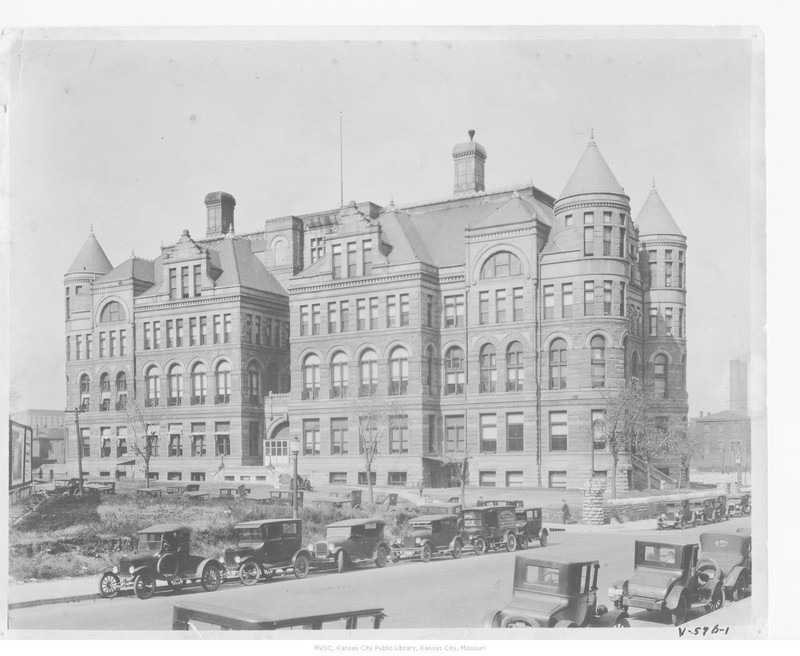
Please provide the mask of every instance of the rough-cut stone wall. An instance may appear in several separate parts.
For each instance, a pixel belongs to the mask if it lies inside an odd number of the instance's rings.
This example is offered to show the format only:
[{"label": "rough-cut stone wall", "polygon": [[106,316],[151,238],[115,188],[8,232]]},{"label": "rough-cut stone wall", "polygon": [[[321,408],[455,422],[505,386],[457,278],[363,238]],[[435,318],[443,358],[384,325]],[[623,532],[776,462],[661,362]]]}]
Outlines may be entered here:
[{"label": "rough-cut stone wall", "polygon": [[585,483],[583,490],[583,506],[582,511],[583,519],[583,523],[588,524],[600,525],[606,523],[606,511],[603,497],[605,490],[605,483],[597,479],[588,479]]},{"label": "rough-cut stone wall", "polygon": [[619,499],[606,499],[604,503],[606,515],[610,517],[611,521],[625,522],[651,518],[655,519],[665,509],[665,505],[670,502],[696,498],[704,498],[725,493],[724,489],[715,490],[711,489],[703,492],[688,492],[652,497],[643,497]]}]

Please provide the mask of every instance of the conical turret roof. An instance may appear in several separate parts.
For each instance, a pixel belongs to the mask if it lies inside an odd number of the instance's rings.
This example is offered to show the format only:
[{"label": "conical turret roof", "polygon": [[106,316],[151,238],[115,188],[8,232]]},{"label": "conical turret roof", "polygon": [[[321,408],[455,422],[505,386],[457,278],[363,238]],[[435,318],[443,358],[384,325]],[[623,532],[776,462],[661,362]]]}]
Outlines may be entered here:
[{"label": "conical turret roof", "polygon": [[636,221],[641,235],[683,235],[679,227],[664,203],[654,185],[639,214]]},{"label": "conical turret roof", "polygon": [[596,144],[592,138],[558,199],[581,194],[602,193],[609,193],[621,195],[625,195],[624,189],[618,182],[599,150]]},{"label": "conical turret roof", "polygon": [[113,267],[92,231],[72,264],[68,269],[67,274],[76,273],[96,273],[105,274],[111,271]]}]

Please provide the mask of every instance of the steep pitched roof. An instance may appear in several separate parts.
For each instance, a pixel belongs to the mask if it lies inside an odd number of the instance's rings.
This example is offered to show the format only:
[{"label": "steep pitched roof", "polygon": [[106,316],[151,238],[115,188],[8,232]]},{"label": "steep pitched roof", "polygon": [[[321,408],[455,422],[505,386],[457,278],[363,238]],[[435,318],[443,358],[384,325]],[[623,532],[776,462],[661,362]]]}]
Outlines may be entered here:
[{"label": "steep pitched roof", "polygon": [[141,281],[155,283],[154,262],[133,256],[122,263],[97,281],[99,283],[111,282],[121,280],[136,279]]},{"label": "steep pitched roof", "polygon": [[112,270],[113,267],[92,231],[88,237],[66,274],[84,272],[105,274]]},{"label": "steep pitched roof", "polygon": [[591,140],[558,199],[581,194],[600,193],[608,193],[625,195],[624,189],[618,182],[593,140]]},{"label": "steep pitched roof", "polygon": [[[511,225],[535,221],[539,215],[530,199],[524,199],[517,194],[515,194],[503,204],[483,218],[470,224],[469,228],[481,229]],[[547,219],[545,223],[551,223]]]},{"label": "steep pitched roof", "polygon": [[232,238],[225,238],[211,246],[211,251],[219,254],[220,264],[222,272],[216,282],[216,286],[220,287],[237,285],[281,295],[287,295],[285,290],[253,253],[248,240]]},{"label": "steep pitched roof", "polygon": [[668,235],[683,235],[679,227],[664,203],[654,185],[638,216],[636,222],[640,231],[640,235],[653,235],[657,234]]}]

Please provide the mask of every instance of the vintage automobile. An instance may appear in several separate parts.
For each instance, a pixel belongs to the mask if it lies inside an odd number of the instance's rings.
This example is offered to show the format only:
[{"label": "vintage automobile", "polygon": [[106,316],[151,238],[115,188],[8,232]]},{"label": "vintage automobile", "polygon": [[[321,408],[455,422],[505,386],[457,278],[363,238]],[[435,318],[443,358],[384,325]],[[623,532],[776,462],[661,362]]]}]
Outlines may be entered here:
[{"label": "vintage automobile", "polygon": [[[226,606],[195,603],[174,604],[173,611],[172,630],[191,631],[201,631],[208,627],[215,627],[221,630],[302,630],[341,629],[350,630],[360,628],[379,629],[382,622],[386,617],[382,608],[363,608],[297,616],[281,608],[243,610]],[[359,625],[359,619],[370,620],[368,625]]]},{"label": "vintage automobile", "polygon": [[750,501],[750,494],[734,494],[727,497],[727,513],[729,518],[749,516],[751,512]]},{"label": "vintage automobile", "polygon": [[297,504],[298,508],[302,508],[304,504],[304,493],[301,489],[295,492],[287,489],[274,489],[270,490],[260,490],[252,494],[249,494],[243,498],[249,502],[264,505],[269,505],[280,506],[284,508],[291,508],[293,501],[293,494],[297,499]]},{"label": "vintage automobile", "polygon": [[476,504],[478,507],[489,506],[510,506],[518,508],[522,508],[524,506],[524,502],[521,500],[493,500],[479,499]]},{"label": "vintage automobile", "polygon": [[349,492],[332,492],[325,496],[318,496],[311,501],[316,504],[323,504],[335,508],[350,508],[354,510],[362,510],[362,490],[352,490]]},{"label": "vintage automobile", "polygon": [[527,508],[517,507],[515,511],[517,534],[517,549],[525,549],[535,540],[539,540],[541,547],[547,546],[549,531],[542,527],[542,512],[541,508]]},{"label": "vintage automobile", "polygon": [[290,479],[288,487],[293,490],[296,481],[298,491],[299,490],[312,491],[312,487],[311,482],[309,478],[305,478],[298,474],[296,480]]},{"label": "vintage automobile", "polygon": [[718,565],[711,560],[698,560],[698,545],[645,541],[635,541],[635,564],[633,576],[629,580],[616,582],[607,592],[617,609],[624,610],[633,607],[662,612],[676,626],[684,622],[689,611],[711,612],[721,607],[724,600],[723,588]]},{"label": "vintage automobile", "polygon": [[392,544],[392,561],[396,562],[401,559],[418,557],[423,562],[429,562],[435,554],[449,554],[455,559],[460,558],[463,550],[463,541],[460,534],[460,520],[458,516],[452,515],[425,515],[409,520],[408,525],[409,533]]},{"label": "vintage automobile", "polygon": [[688,501],[692,527],[702,525],[713,521],[714,511],[714,504],[711,498],[704,498],[702,499],[692,499]]},{"label": "vintage automobile", "polygon": [[620,609],[608,610],[604,605],[597,605],[597,579],[599,567],[598,561],[573,562],[536,559],[517,554],[515,561],[512,601],[501,610],[487,613],[483,622],[484,628],[538,628],[610,627],[629,628],[626,611]]},{"label": "vintage automobile", "polygon": [[498,549],[503,547],[510,552],[517,549],[517,533],[516,508],[512,506],[480,506],[482,507],[466,508],[461,511],[462,528],[464,539],[470,543],[476,555],[484,555],[488,549]]},{"label": "vintage automobile", "polygon": [[440,503],[422,504],[414,507],[413,511],[419,515],[459,515],[462,509],[461,503],[441,502]]},{"label": "vintage automobile", "polygon": [[688,524],[696,525],[697,518],[694,514],[694,512],[690,505],[688,500],[666,503],[665,509],[657,519],[657,526],[658,530],[662,530],[666,528],[681,529],[685,529]]},{"label": "vintage automobile", "polygon": [[710,498],[712,511],[712,518],[714,522],[720,522],[728,519],[727,495],[723,494]]},{"label": "vintage automobile", "polygon": [[157,524],[137,532],[138,538],[137,554],[120,558],[119,564],[103,572],[99,582],[100,595],[106,598],[115,598],[121,589],[131,586],[139,599],[148,599],[156,592],[156,580],[166,581],[172,590],[177,591],[190,583],[198,581],[206,591],[216,591],[221,584],[225,567],[223,563],[214,558],[207,558],[190,554],[190,528],[176,524]]},{"label": "vintage automobile", "polygon": [[302,519],[271,519],[250,521],[237,524],[234,528],[237,546],[226,550],[221,560],[225,563],[228,577],[237,576],[244,585],[254,585],[262,577],[268,579],[275,575],[292,572],[297,579],[303,579],[308,573],[312,556],[310,552],[302,547]]},{"label": "vintage automobile", "polygon": [[80,481],[78,477],[71,477],[73,478],[54,479],[52,487],[45,487],[44,490],[47,497],[66,497],[80,495]]},{"label": "vintage automobile", "polygon": [[313,566],[324,566],[328,564],[335,564],[338,572],[343,572],[346,567],[366,562],[374,562],[377,568],[383,568],[391,556],[391,551],[383,536],[386,521],[382,518],[359,518],[340,521],[327,525],[325,540],[309,545],[307,550],[313,554]]},{"label": "vintage automobile", "polygon": [[751,537],[747,535],[726,533],[702,533],[700,537],[700,551],[698,557],[701,561],[712,561],[717,565],[725,594],[727,598],[737,601],[749,595],[751,591]]}]

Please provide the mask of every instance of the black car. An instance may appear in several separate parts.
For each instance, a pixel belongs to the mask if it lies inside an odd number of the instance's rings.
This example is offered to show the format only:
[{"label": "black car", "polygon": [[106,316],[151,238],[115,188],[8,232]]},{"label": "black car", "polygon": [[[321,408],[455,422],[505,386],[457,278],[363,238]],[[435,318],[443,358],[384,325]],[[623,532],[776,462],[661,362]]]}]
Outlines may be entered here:
[{"label": "black car", "polygon": [[517,545],[518,549],[526,549],[533,541],[538,540],[542,548],[547,545],[549,533],[547,529],[542,527],[542,512],[541,508],[527,508],[517,507],[515,511],[517,534]]},{"label": "black car", "polygon": [[460,530],[460,518],[455,515],[424,515],[408,521],[408,534],[392,543],[392,558],[395,562],[403,558],[419,557],[422,562],[428,562],[436,554],[449,554],[455,559],[460,558],[464,546]]},{"label": "black car", "polygon": [[384,539],[384,530],[386,523],[383,518],[366,518],[345,520],[327,525],[325,539],[308,546],[309,551],[313,553],[315,567],[335,565],[339,573],[343,572],[346,567],[373,561],[378,568],[384,567],[390,558],[391,551]]},{"label": "black car", "polygon": [[461,511],[462,528],[464,537],[473,548],[476,555],[483,555],[490,549],[498,549],[503,547],[508,551],[514,551],[517,547],[517,529],[516,506],[481,506],[472,508],[466,508]]}]

